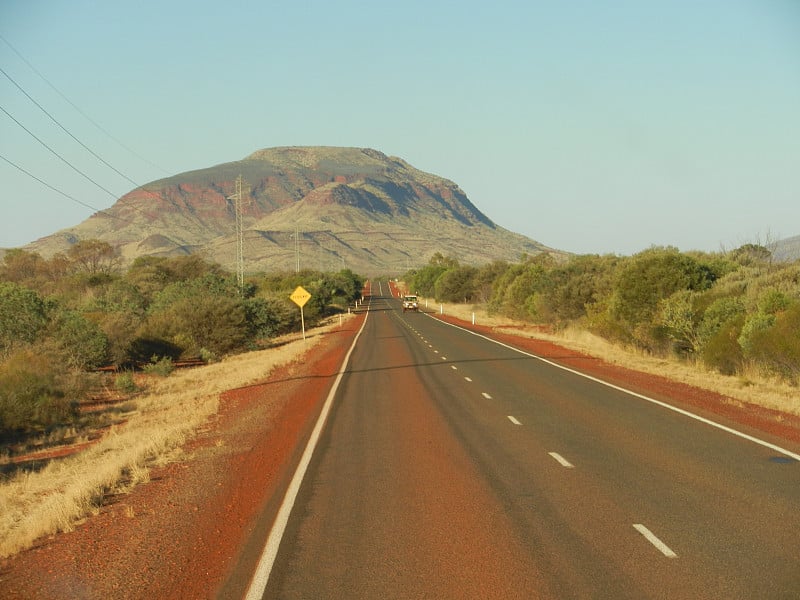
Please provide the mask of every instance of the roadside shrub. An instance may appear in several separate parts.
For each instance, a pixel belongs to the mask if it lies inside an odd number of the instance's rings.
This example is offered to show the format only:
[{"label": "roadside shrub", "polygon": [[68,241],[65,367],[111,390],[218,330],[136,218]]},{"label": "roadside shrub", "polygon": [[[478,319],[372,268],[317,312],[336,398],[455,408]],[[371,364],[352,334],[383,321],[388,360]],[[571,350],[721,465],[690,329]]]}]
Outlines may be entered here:
[{"label": "roadside shrub", "polygon": [[214,275],[207,275],[199,279],[170,284],[156,296],[150,307],[146,322],[140,332],[143,337],[166,340],[180,347],[186,356],[196,356],[203,347],[219,355],[243,348],[251,340],[244,304],[245,300],[239,296],[236,286],[227,279]]},{"label": "roadside shrub", "polygon": [[461,266],[449,269],[441,274],[436,280],[434,284],[435,296],[439,301],[460,303],[472,301],[476,295],[476,286],[475,282],[478,272],[477,268],[469,266]]},{"label": "roadside shrub", "polygon": [[657,352],[664,348],[660,327],[647,327],[655,322],[659,305],[664,300],[676,292],[683,290],[699,292],[708,289],[718,277],[711,267],[690,256],[679,253],[675,248],[652,248],[633,257],[621,267],[615,280],[609,309],[611,317],[619,322],[627,331],[631,341],[641,348],[651,351]]},{"label": "roadside shrub", "polygon": [[492,301],[492,307],[502,315],[523,320],[532,320],[537,318],[537,313],[535,300],[528,301],[532,296],[545,287],[548,281],[547,271],[543,265],[537,262],[530,262],[523,265],[519,265],[505,272],[498,285],[498,292]]},{"label": "roadside shrub", "polygon": [[724,375],[734,375],[740,371],[744,361],[744,356],[738,340],[744,319],[743,314],[738,317],[728,321],[714,330],[714,333],[707,338],[700,353],[702,362],[708,367],[714,369]]},{"label": "roadside shrub", "polygon": [[60,378],[61,367],[58,361],[31,349],[26,349],[15,353],[0,365],[0,432],[19,431],[32,431],[70,422],[78,415],[77,403],[68,397],[66,382]]},{"label": "roadside shrub", "polygon": [[504,261],[495,261],[486,265],[479,269],[475,277],[475,301],[486,304],[490,302],[493,294],[494,283],[503,275],[509,267],[508,263]]},{"label": "roadside shrub", "polygon": [[708,306],[703,314],[697,331],[698,341],[701,347],[705,344],[714,336],[718,333],[720,329],[736,320],[736,332],[740,331],[744,321],[745,307],[741,297],[722,297],[715,300]]},{"label": "roadside shrub", "polygon": [[211,363],[215,362],[219,359],[217,355],[209,350],[205,348],[200,348],[199,355],[200,359],[207,363]]},{"label": "roadside shrub", "polygon": [[37,293],[15,283],[0,283],[0,353],[12,350],[22,345],[33,343],[42,333],[48,322],[47,309],[45,303]]},{"label": "roadside shrub", "polygon": [[115,389],[122,394],[130,394],[135,393],[138,389],[131,373],[126,371],[118,374],[115,378]]},{"label": "roadside shrub", "polygon": [[773,315],[788,308],[791,302],[790,298],[784,293],[777,289],[767,289],[760,297],[758,303],[758,311],[767,314],[771,314]]},{"label": "roadside shrub", "polygon": [[412,292],[428,297],[436,297],[435,282],[447,270],[453,268],[458,267],[458,262],[455,258],[449,257],[445,257],[437,251],[430,259],[428,264],[421,268],[406,274],[405,278]]},{"label": "roadside shrub", "polygon": [[749,359],[754,357],[755,352],[756,340],[760,337],[762,333],[770,329],[775,322],[775,315],[758,312],[749,315],[743,324],[741,332],[738,338],[738,342],[742,349],[744,356]]},{"label": "roadside shrub", "polygon": [[163,357],[153,356],[150,363],[143,367],[143,371],[147,374],[155,375],[163,377],[168,377],[175,369],[173,361],[170,357],[166,356]]},{"label": "roadside shrub", "polygon": [[62,310],[53,319],[53,335],[56,343],[68,359],[69,366],[79,369],[86,369],[96,367],[105,363],[108,353],[108,340],[99,326],[76,311]]},{"label": "roadside shrub", "polygon": [[659,323],[663,325],[668,335],[673,341],[673,347],[677,354],[694,353],[699,346],[698,325],[698,312],[695,307],[698,294],[690,290],[679,290],[661,302],[660,306]]},{"label": "roadside shrub", "polygon": [[[98,315],[99,325],[108,340],[107,357],[112,364],[119,366],[136,360],[135,351],[137,336],[137,331],[141,324],[141,317],[131,312],[116,312],[101,313]],[[137,359],[144,360],[155,352],[146,351]]]},{"label": "roadside shrub", "polygon": [[618,259],[611,257],[602,257],[594,255],[573,256],[567,264],[554,267],[549,274],[549,280],[538,309],[539,313],[555,323],[562,323],[579,320],[587,317],[587,308],[609,294],[614,267]]},{"label": "roadside shrub", "polygon": [[778,375],[791,382],[796,384],[800,373],[800,317],[800,303],[795,303],[786,310],[775,315],[770,326],[755,328],[750,334],[748,341],[747,356],[763,369],[768,372]]},{"label": "roadside shrub", "polygon": [[286,298],[272,297],[261,297],[244,300],[244,307],[249,335],[253,340],[267,339],[290,331],[299,319],[299,315],[295,319],[296,306],[292,308]]}]

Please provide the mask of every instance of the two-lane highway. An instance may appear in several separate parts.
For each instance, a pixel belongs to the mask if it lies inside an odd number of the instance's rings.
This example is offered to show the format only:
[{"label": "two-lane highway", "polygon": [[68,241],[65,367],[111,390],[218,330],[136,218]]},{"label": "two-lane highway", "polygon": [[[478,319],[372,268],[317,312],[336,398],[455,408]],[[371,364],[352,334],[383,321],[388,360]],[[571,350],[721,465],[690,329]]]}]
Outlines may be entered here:
[{"label": "two-lane highway", "polygon": [[603,384],[420,313],[403,313],[396,298],[372,297],[369,314],[331,404],[331,410],[296,497],[275,558],[264,579],[267,598],[800,598],[800,468],[796,449],[764,445],[652,401]]}]

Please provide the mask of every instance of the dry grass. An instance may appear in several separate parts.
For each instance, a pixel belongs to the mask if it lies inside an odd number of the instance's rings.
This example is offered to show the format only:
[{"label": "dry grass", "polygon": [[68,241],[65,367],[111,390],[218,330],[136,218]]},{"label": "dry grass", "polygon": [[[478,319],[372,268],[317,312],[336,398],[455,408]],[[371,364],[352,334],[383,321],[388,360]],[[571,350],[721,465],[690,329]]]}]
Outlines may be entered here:
[{"label": "dry grass", "polygon": [[[454,304],[443,304],[444,313],[468,321],[475,315],[476,324],[495,327],[504,332],[550,341],[585,354],[601,358],[607,362],[648,373],[662,376],[726,396],[731,404],[738,405],[749,403],[791,414],[800,415],[800,400],[797,388],[776,380],[766,379],[756,372],[746,373],[737,377],[725,376],[709,370],[698,364],[693,364],[673,358],[657,358],[636,350],[619,346],[582,329],[568,328],[557,333],[546,333],[539,328],[506,318],[488,316],[485,307]],[[429,308],[439,311],[439,304],[429,300]]]},{"label": "dry grass", "polygon": [[339,326],[338,317],[328,325],[309,331],[305,342],[298,334],[279,339],[280,345],[271,349],[235,356],[218,363],[174,373],[166,379],[153,378],[152,389],[137,400],[137,410],[129,416],[125,424],[112,427],[98,443],[75,455],[54,461],[38,472],[23,472],[0,484],[0,557],[7,557],[32,545],[38,538],[70,530],[82,519],[97,512],[107,494],[126,492],[138,484],[149,481],[149,468],[179,459],[181,446],[218,410],[218,399],[221,392],[266,378],[273,369],[291,361],[322,339],[321,334]]}]

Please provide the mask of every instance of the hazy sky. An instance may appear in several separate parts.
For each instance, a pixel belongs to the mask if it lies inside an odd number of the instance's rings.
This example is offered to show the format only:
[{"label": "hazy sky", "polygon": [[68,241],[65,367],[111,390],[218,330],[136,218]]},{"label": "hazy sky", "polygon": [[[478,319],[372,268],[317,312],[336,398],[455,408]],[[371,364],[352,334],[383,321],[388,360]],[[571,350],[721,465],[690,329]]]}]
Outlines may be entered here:
[{"label": "hazy sky", "polygon": [[[82,221],[136,186],[169,175],[240,159],[259,149],[273,146],[312,145],[371,147],[456,182],[482,212],[499,225],[559,249],[581,253],[632,254],[653,245],[674,245],[683,250],[712,250],[800,235],[800,3],[796,0],[536,0],[473,2],[468,0],[338,1],[172,1],[0,0],[0,192],[0,247],[18,246]],[[91,183],[51,153],[33,135],[97,183]],[[61,192],[51,190],[5,162],[9,160]],[[53,121],[18,88],[22,88],[64,128]],[[65,130],[118,172],[112,170],[67,134]]]}]

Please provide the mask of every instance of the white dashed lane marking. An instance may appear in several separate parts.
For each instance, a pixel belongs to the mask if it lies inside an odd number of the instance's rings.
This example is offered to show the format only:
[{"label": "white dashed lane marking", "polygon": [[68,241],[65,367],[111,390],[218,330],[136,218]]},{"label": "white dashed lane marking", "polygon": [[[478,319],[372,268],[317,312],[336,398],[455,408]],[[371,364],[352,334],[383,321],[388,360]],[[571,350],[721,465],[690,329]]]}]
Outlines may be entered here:
[{"label": "white dashed lane marking", "polygon": [[640,533],[667,558],[676,558],[677,554],[673,551],[656,536],[645,526],[641,524],[634,524],[633,527]]},{"label": "white dashed lane marking", "polygon": [[559,454],[555,452],[549,452],[549,455],[565,468],[574,468],[574,465],[568,461]]}]

